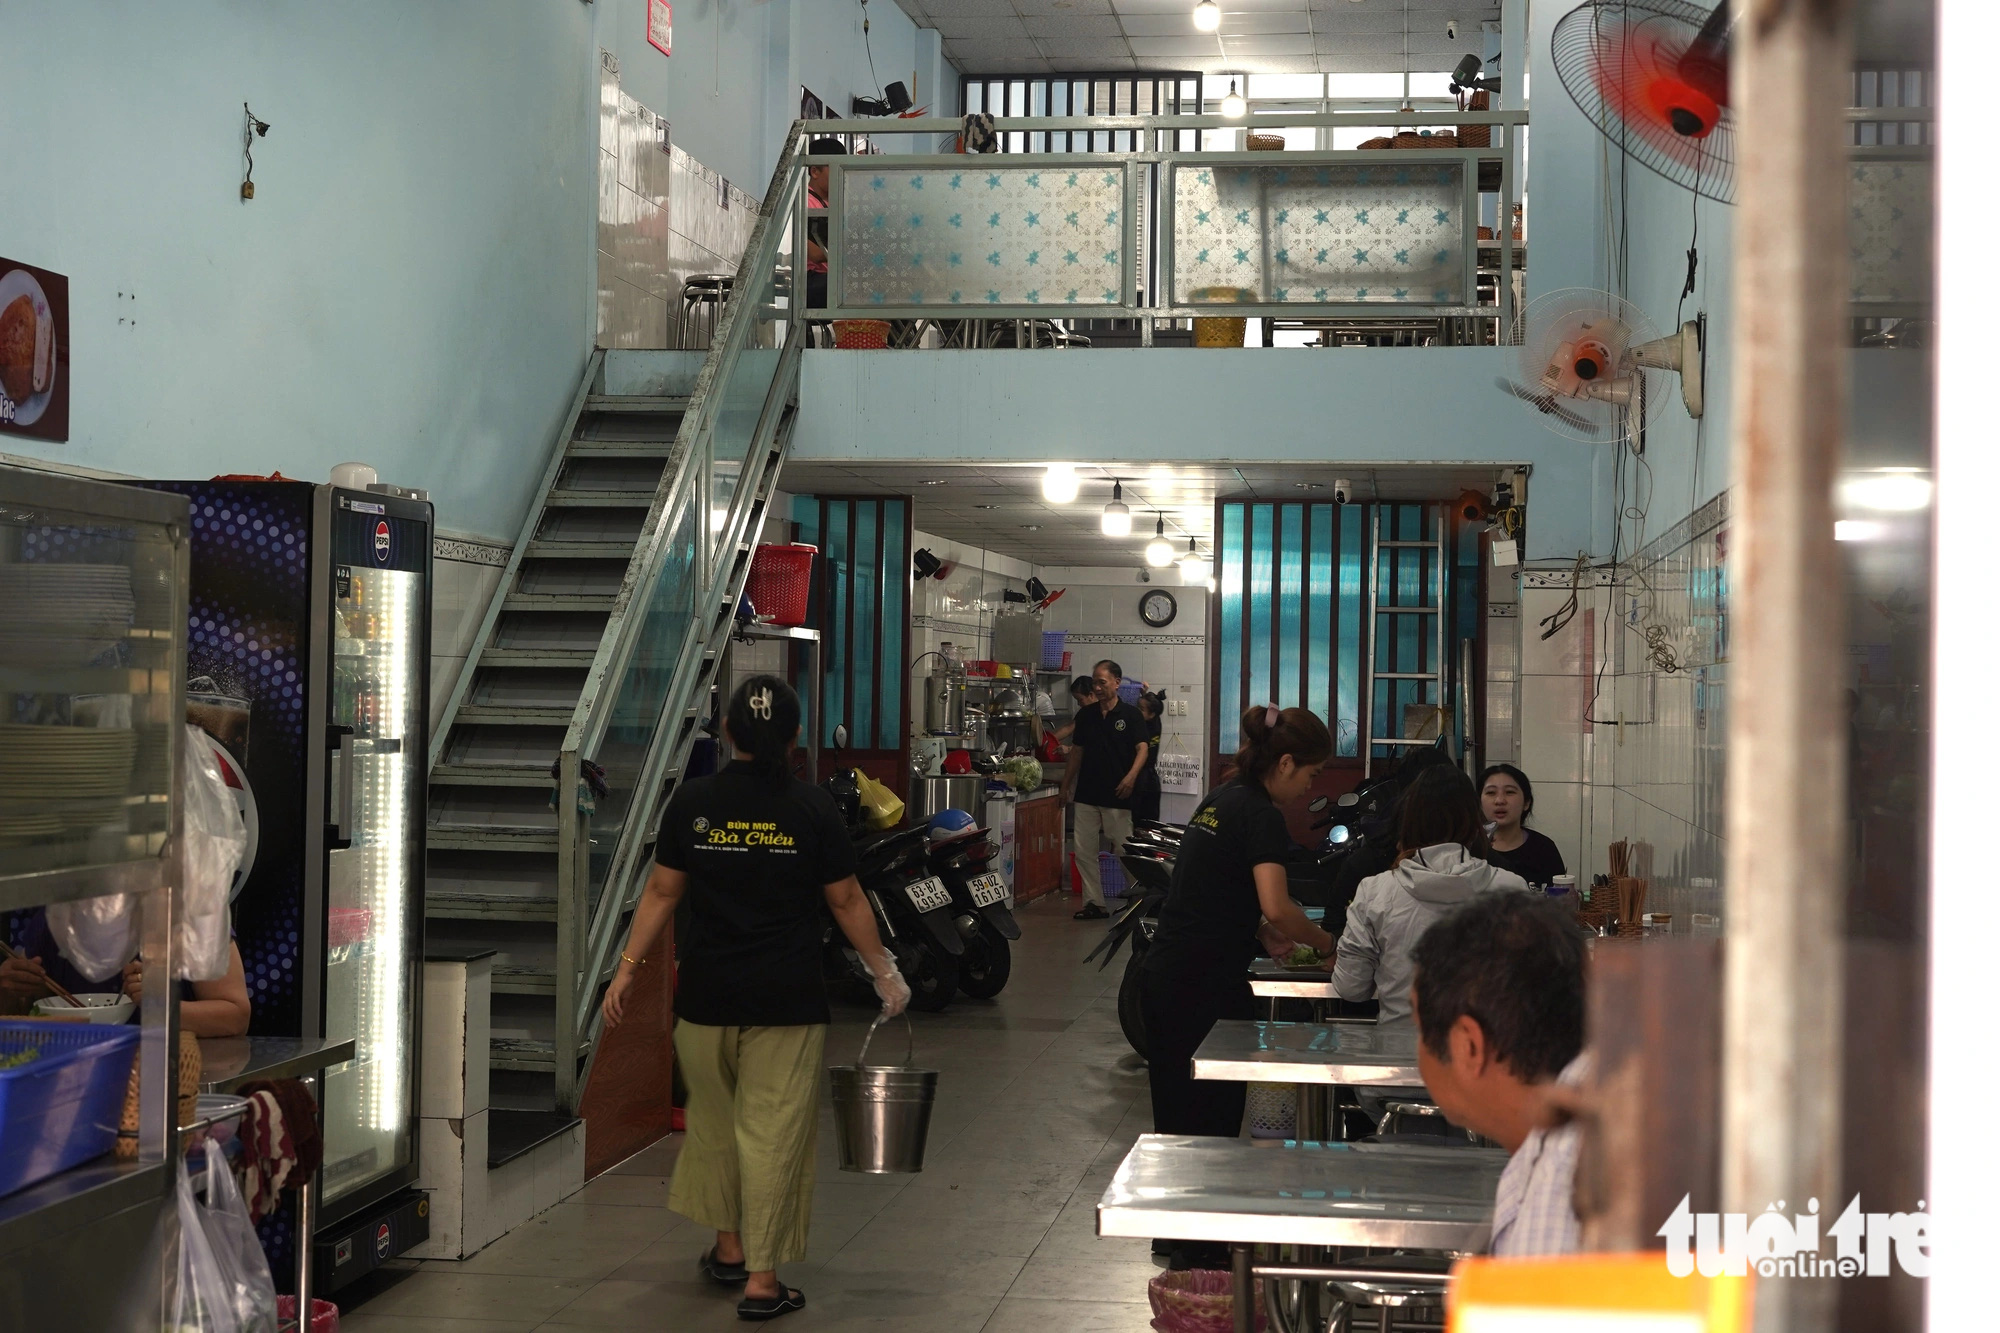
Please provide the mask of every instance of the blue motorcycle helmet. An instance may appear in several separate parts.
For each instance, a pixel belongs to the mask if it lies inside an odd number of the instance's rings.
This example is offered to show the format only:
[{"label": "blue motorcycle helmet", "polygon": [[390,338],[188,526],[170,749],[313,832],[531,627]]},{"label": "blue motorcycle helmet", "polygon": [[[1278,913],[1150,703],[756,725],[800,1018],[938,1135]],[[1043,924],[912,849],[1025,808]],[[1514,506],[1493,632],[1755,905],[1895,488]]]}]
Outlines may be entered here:
[{"label": "blue motorcycle helmet", "polygon": [[966,837],[977,831],[977,826],[971,815],[962,810],[947,808],[934,814],[929,818],[927,839],[930,845],[935,845]]}]

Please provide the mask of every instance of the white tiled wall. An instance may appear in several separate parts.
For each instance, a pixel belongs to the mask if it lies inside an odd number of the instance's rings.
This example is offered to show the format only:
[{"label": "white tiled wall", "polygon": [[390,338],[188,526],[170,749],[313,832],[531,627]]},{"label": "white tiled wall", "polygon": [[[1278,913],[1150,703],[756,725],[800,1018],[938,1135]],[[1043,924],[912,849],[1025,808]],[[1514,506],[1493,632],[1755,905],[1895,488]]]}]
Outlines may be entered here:
[{"label": "white tiled wall", "polygon": [[[1709,504],[1621,569],[1615,586],[1600,572],[1586,570],[1574,619],[1545,640],[1541,623],[1570,598],[1568,569],[1529,569],[1520,595],[1519,762],[1535,785],[1536,807],[1531,823],[1557,842],[1570,869],[1583,878],[1608,870],[1608,847],[1617,839],[1651,846],[1652,866],[1649,910],[1672,912],[1676,933],[1687,930],[1693,911],[1720,915],[1724,829],[1723,782],[1728,644],[1722,637],[1720,539],[1726,528],[1726,495]],[[1650,626],[1667,653],[1656,659],[1645,635]]]},{"label": "white tiled wall", "polygon": [[[1003,595],[1009,590],[1025,595],[1025,584],[1034,571],[1027,562],[945,539],[918,530],[913,533],[913,549],[927,549],[943,563],[945,577],[917,580],[913,587],[911,645],[913,708],[921,709],[921,679],[937,665],[937,659],[921,657],[951,643],[963,661],[989,658],[992,652],[992,620],[1003,611],[1025,610],[1024,603],[1007,604]],[[1052,678],[1039,682],[1045,687],[1055,683]],[[921,727],[921,716],[912,720]]]},{"label": "white tiled wall", "polygon": [[668,122],[620,90],[615,59],[601,52],[599,160],[597,345],[615,348],[668,348],[677,346],[681,288],[689,275],[736,272],[755,220],[763,182],[752,182],[759,192],[755,197],[672,145]]}]

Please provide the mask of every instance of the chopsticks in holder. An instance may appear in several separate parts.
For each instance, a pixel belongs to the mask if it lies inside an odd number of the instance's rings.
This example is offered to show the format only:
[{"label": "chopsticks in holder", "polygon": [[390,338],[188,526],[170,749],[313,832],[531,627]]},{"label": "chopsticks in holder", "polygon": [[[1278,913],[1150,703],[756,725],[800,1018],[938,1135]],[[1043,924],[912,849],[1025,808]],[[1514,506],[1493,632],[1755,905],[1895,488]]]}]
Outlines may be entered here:
[{"label": "chopsticks in holder", "polygon": [[[79,1010],[85,1009],[77,997],[52,978],[45,974],[42,979],[52,993],[63,999]],[[22,954],[0,939],[0,949],[7,958],[29,961]]]}]

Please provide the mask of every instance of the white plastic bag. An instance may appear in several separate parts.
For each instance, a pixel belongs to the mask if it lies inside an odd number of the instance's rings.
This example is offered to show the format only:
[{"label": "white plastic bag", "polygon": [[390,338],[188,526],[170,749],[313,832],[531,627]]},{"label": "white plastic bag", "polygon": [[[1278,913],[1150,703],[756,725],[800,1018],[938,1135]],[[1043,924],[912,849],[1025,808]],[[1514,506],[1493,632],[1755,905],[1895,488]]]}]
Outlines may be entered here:
[{"label": "white plastic bag", "polygon": [[138,954],[140,941],[139,897],[131,894],[112,894],[50,905],[45,910],[46,923],[57,950],[84,976],[113,990],[120,989],[119,977],[124,965]]},{"label": "white plastic bag", "polygon": [[181,792],[183,807],[183,911],[179,930],[175,978],[185,980],[211,980],[224,976],[228,969],[230,936],[228,892],[249,841],[240,811],[224,779],[206,731],[189,724],[182,749]]},{"label": "white plastic bag", "polygon": [[165,1327],[173,1333],[246,1333],[237,1316],[228,1283],[216,1257],[203,1219],[204,1210],[195,1197],[189,1174],[183,1169],[177,1171],[177,1209],[180,1233],[176,1281]]},{"label": "white plastic bag", "polygon": [[204,1140],[207,1157],[206,1199],[200,1209],[204,1230],[224,1281],[241,1333],[276,1333],[278,1319],[276,1294],[270,1267],[221,1146],[211,1138]]}]

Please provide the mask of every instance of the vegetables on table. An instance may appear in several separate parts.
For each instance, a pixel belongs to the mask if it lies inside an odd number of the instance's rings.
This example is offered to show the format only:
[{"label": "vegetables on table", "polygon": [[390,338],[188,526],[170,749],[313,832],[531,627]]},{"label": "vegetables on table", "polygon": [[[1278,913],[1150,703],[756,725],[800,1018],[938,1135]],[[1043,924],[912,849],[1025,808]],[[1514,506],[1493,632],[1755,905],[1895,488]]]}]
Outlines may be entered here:
[{"label": "vegetables on table", "polygon": [[1312,966],[1322,962],[1322,954],[1309,946],[1299,945],[1285,958],[1285,965],[1296,967]]},{"label": "vegetables on table", "polygon": [[0,1069],[10,1069],[20,1067],[39,1059],[41,1053],[39,1047],[29,1047],[16,1052],[0,1057]]}]

